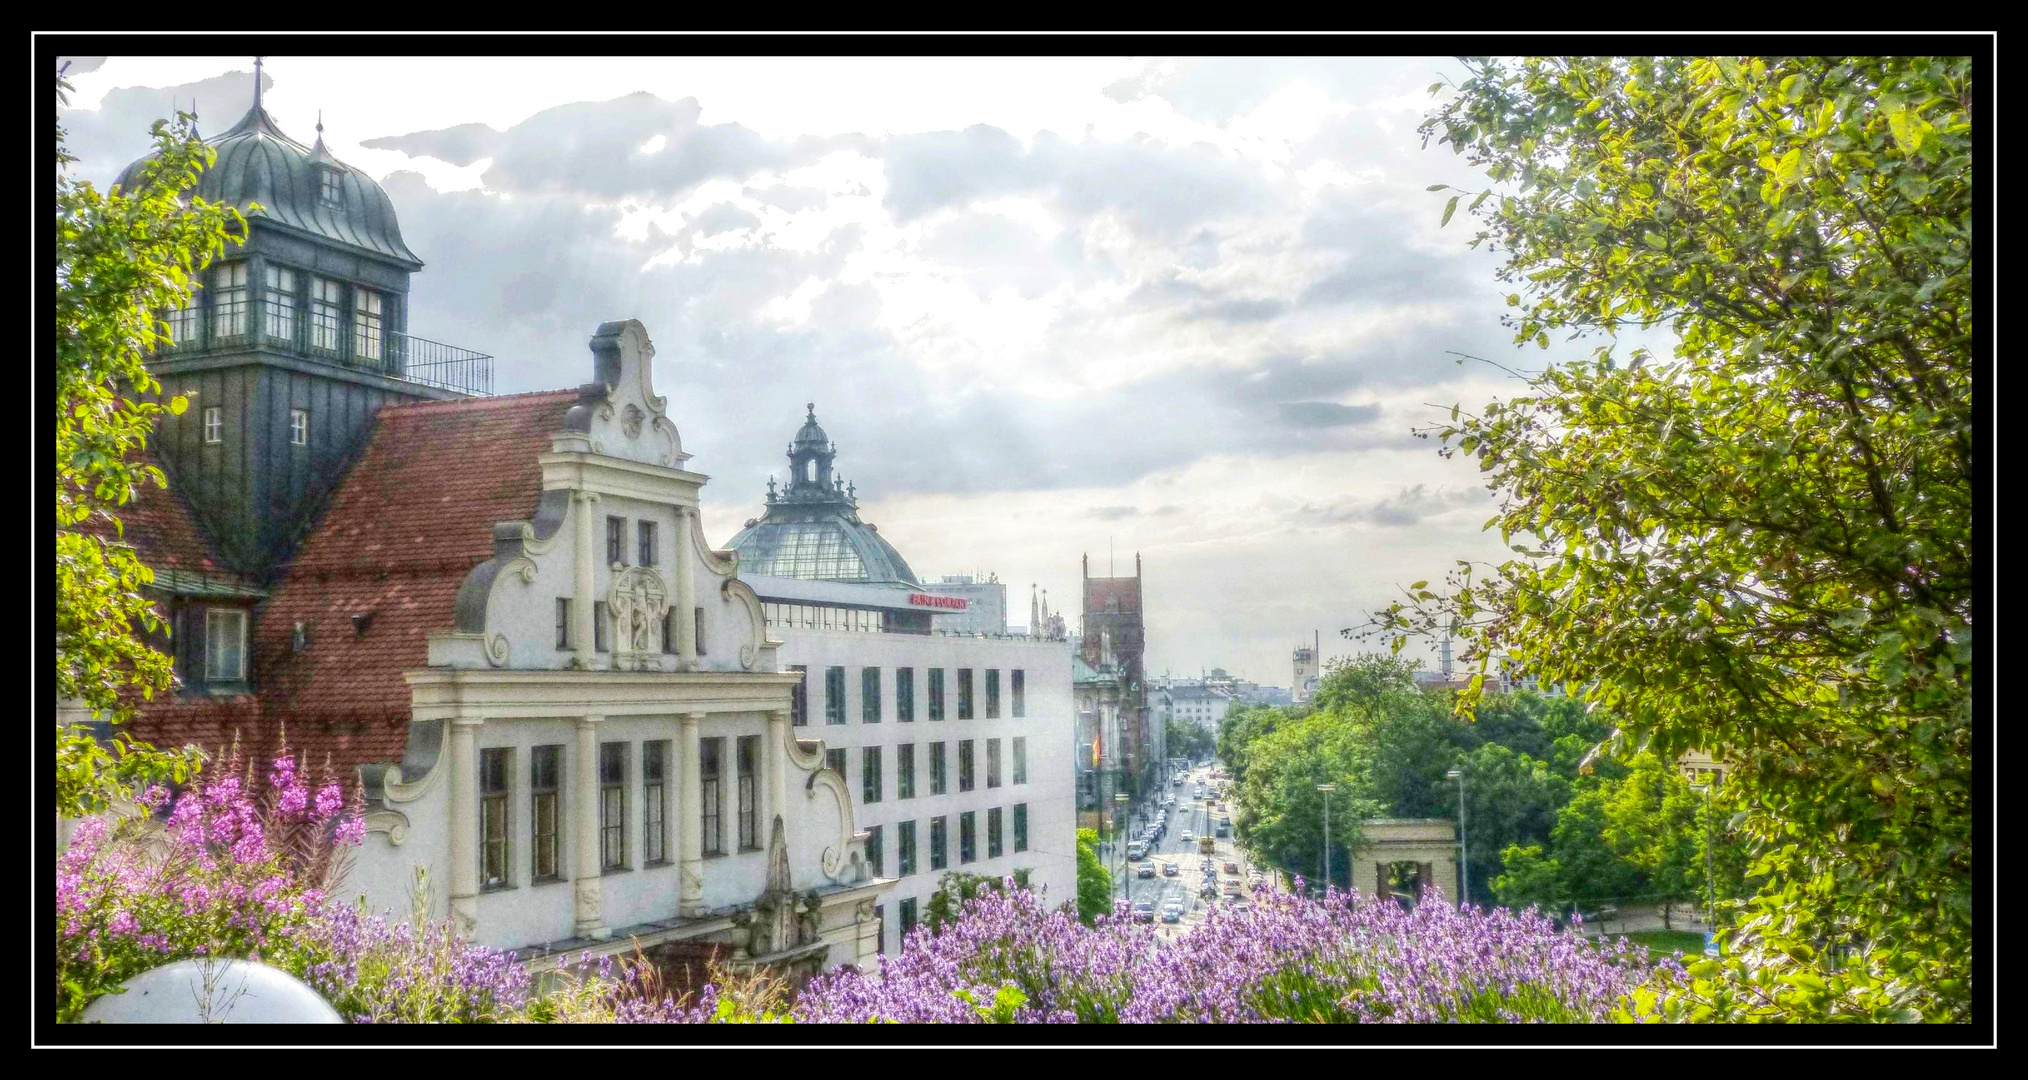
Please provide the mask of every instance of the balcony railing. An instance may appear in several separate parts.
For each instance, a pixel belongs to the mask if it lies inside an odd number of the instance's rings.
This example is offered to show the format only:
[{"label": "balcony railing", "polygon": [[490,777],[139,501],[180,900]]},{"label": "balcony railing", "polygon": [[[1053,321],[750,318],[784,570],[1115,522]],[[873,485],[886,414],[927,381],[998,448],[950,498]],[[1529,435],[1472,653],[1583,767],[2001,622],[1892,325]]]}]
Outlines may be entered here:
[{"label": "balcony railing", "polygon": [[210,348],[252,346],[316,359],[422,385],[477,396],[490,396],[493,382],[493,359],[490,355],[407,334],[380,329],[377,338],[363,335],[357,326],[263,299],[238,312],[210,308],[200,313],[194,334],[167,349],[180,354]]}]

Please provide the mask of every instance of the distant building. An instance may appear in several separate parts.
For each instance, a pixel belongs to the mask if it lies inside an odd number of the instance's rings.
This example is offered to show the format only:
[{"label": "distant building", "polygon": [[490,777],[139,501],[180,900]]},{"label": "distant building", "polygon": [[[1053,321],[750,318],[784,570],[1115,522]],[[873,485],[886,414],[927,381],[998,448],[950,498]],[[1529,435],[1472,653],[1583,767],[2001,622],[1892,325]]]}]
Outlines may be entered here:
[{"label": "distant building", "polygon": [[975,575],[946,575],[934,584],[924,584],[923,591],[933,595],[960,598],[968,602],[963,610],[936,609],[932,611],[932,624],[935,630],[951,633],[981,633],[991,635],[1008,634],[1006,586],[997,579],[996,573],[982,580],[975,579]]},{"label": "distant building", "polygon": [[1114,658],[1121,683],[1119,752],[1121,768],[1134,786],[1146,791],[1158,781],[1157,768],[1166,756],[1163,733],[1148,722],[1144,661],[1145,645],[1141,561],[1137,553],[1133,577],[1091,577],[1088,554],[1083,563],[1082,656],[1088,667],[1100,668],[1104,651]]},{"label": "distant building", "polygon": [[1292,701],[1296,704],[1307,704],[1313,699],[1320,685],[1320,647],[1314,642],[1312,646],[1298,646],[1293,653],[1293,680],[1291,686]]}]

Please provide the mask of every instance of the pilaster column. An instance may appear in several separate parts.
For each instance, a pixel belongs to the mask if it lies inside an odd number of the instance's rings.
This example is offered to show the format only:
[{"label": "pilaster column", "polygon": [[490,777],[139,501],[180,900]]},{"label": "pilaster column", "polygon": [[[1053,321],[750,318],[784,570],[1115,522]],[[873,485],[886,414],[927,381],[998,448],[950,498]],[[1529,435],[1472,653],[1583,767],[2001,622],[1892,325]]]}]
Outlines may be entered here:
[{"label": "pilaster column", "polygon": [[677,612],[675,619],[679,670],[695,670],[697,666],[696,609],[695,585],[693,576],[694,550],[692,515],[694,511],[686,507],[677,507],[675,554],[671,570],[675,577],[675,605]]},{"label": "pilaster column", "polygon": [[786,773],[790,734],[790,714],[788,710],[774,710],[769,713],[769,735],[765,745],[764,767],[766,771],[766,811],[762,818],[763,832],[771,832],[773,816],[783,816],[786,829],[787,786]]},{"label": "pilaster column", "polygon": [[568,801],[575,858],[574,911],[574,932],[581,937],[601,939],[611,936],[602,916],[602,869],[599,845],[598,796],[598,729],[603,716],[588,715],[577,718],[576,742]]},{"label": "pilaster column", "polygon": [[450,853],[449,904],[461,930],[470,933],[475,923],[478,886],[478,825],[476,805],[476,734],[483,721],[475,718],[458,717],[451,720],[449,774]]},{"label": "pilaster column", "polygon": [[689,918],[702,914],[702,812],[701,799],[700,726],[705,714],[700,712],[680,713],[680,795],[681,833],[679,914]]},{"label": "pilaster column", "polygon": [[598,547],[595,525],[599,496],[592,492],[578,491],[572,493],[573,513],[576,519],[574,574],[574,598],[571,607],[571,629],[575,657],[582,668],[591,669],[596,658],[594,620],[596,598],[594,568],[602,554]]}]

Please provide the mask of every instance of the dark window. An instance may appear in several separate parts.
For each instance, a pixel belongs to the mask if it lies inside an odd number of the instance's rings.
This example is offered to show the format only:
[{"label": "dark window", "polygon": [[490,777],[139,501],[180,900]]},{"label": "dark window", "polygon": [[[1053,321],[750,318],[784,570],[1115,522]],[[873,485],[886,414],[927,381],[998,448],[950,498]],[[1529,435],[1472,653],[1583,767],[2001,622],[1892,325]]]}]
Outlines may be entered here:
[{"label": "dark window", "polygon": [[941,721],[945,719],[945,689],[944,670],[940,668],[933,668],[928,670],[928,720],[933,721]]},{"label": "dark window", "polygon": [[600,792],[599,815],[602,870],[625,869],[627,863],[625,837],[626,810],[627,744],[618,742],[600,744],[599,768]]},{"label": "dark window", "polygon": [[868,836],[865,846],[866,857],[873,876],[877,878],[883,873],[883,831],[881,826],[869,826]]},{"label": "dark window", "polygon": [[911,722],[915,720],[913,668],[897,668],[896,673],[896,689],[897,721],[902,722]]},{"label": "dark window", "polygon": [[1026,752],[1026,737],[1013,737],[1012,742],[1012,783],[1019,785],[1027,783]]},{"label": "dark window", "polygon": [[967,864],[976,861],[976,811],[966,811],[960,814],[960,864]]},{"label": "dark window", "polygon": [[637,522],[638,554],[638,566],[651,567],[657,565],[656,522],[643,520]]},{"label": "dark window", "polygon": [[862,669],[862,723],[875,724],[880,723],[880,669],[876,667],[867,667]]},{"label": "dark window", "polygon": [[1001,759],[999,738],[987,739],[987,785],[989,789],[1001,786],[1001,772],[1000,767]]},{"label": "dark window", "polygon": [[704,855],[723,854],[721,783],[722,738],[700,739],[699,757],[702,829],[701,851]]},{"label": "dark window", "polygon": [[959,741],[958,754],[959,792],[968,792],[974,789],[974,740],[968,739]]},{"label": "dark window", "polygon": [[531,752],[531,811],[533,831],[533,877],[536,882],[561,880],[559,812],[559,788],[561,745],[534,746]]},{"label": "dark window", "polygon": [[886,939],[884,905],[875,905],[874,912],[878,935],[878,952],[885,953],[886,948]]},{"label": "dark window", "polygon": [[791,718],[792,726],[808,726],[807,699],[807,677],[808,670],[806,665],[793,665],[788,669],[798,677],[792,687],[791,702]]},{"label": "dark window", "polygon": [[644,820],[643,851],[644,863],[650,865],[667,862],[667,762],[669,741],[647,741],[643,747]]},{"label": "dark window", "polygon": [[910,897],[902,899],[899,903],[899,933],[898,948],[905,948],[907,936],[917,923],[917,898]]},{"label": "dark window", "polygon": [[881,748],[876,746],[862,748],[862,803],[871,804],[880,802],[882,798]]},{"label": "dark window", "polygon": [[999,858],[1002,854],[1002,808],[994,807],[989,810],[987,816],[987,858]]},{"label": "dark window", "polygon": [[916,873],[916,821],[906,821],[897,825],[897,876],[905,877]]},{"label": "dark window", "polygon": [[985,673],[986,691],[985,715],[987,719],[1000,718],[1000,669],[987,669]]},{"label": "dark window", "polygon": [[1019,853],[1027,851],[1028,845],[1027,824],[1028,826],[1027,804],[1015,804],[1013,808],[1013,851]]},{"label": "dark window", "polygon": [[570,648],[571,598],[556,598],[556,648],[561,650]]},{"label": "dark window", "polygon": [[604,601],[594,601],[594,646],[596,652],[606,652],[610,650],[608,604]]},{"label": "dark window", "polygon": [[1014,669],[1011,673],[1011,715],[1015,718],[1021,718],[1025,717],[1024,669]]},{"label": "dark window", "polygon": [[741,736],[737,741],[738,769],[738,815],[739,843],[742,850],[758,849],[756,789],[760,736]]},{"label": "dark window", "polygon": [[847,777],[847,751],[842,748],[835,748],[826,750],[826,759],[827,767],[838,773],[841,779]]},{"label": "dark window", "polygon": [[673,620],[675,612],[673,608],[666,611],[661,621],[662,651],[666,654],[676,654],[677,648],[673,625]]},{"label": "dark window", "polygon": [[624,564],[626,518],[609,515],[606,519],[607,529],[607,560],[609,564]]},{"label": "dark window", "polygon": [[826,692],[825,707],[827,724],[840,725],[846,723],[845,704],[845,669],[841,666],[830,666],[826,672]]},{"label": "dark window", "polygon": [[957,720],[973,719],[973,669],[957,669]]},{"label": "dark window", "polygon": [[694,608],[693,617],[694,626],[693,633],[694,650],[696,655],[701,656],[706,654],[706,640],[704,611],[702,607]]},{"label": "dark window", "polygon": [[942,742],[932,742],[929,749],[930,779],[930,795],[946,795],[947,786],[946,744]]},{"label": "dark window", "polygon": [[510,885],[509,842],[509,778],[511,774],[511,749],[482,749],[480,763],[482,888],[499,888]]},{"label": "dark window", "polygon": [[897,799],[909,799],[915,797],[915,747],[913,743],[898,745],[896,760],[897,766]]},{"label": "dark window", "polygon": [[948,837],[947,816],[938,816],[931,819],[930,838],[930,869],[941,870],[948,866]]}]

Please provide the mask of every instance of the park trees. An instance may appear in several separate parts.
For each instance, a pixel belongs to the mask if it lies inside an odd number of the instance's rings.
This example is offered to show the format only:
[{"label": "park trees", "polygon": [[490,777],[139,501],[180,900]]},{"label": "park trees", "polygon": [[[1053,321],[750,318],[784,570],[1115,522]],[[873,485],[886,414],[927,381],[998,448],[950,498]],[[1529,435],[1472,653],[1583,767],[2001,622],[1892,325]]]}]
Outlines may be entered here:
[{"label": "park trees", "polygon": [[[1457,619],[1472,661],[1498,654],[1613,711],[1628,744],[1669,760],[1694,747],[1726,756],[1766,888],[1736,929],[1726,967],[1682,999],[1718,1018],[1967,1018],[1970,1000],[1973,561],[1972,61],[1951,57],[1631,58],[1469,59],[1466,77],[1421,128],[1484,170],[1491,186],[1449,198],[1446,223],[1465,197],[1482,225],[1474,240],[1502,251],[1516,338],[1549,349],[1552,330],[1604,337],[1589,357],[1553,364],[1520,397],[1453,414],[1434,430],[1445,454],[1474,456],[1503,503],[1493,521],[1516,554],[1489,574],[1462,565],[1441,593],[1422,586],[1380,620],[1398,632],[1431,632]],[[1619,332],[1661,326],[1675,335],[1674,355],[1615,355]]]},{"label": "park trees", "polygon": [[1077,885],[1076,907],[1079,919],[1087,924],[1112,910],[1112,882],[1110,873],[1097,853],[1098,831],[1080,827],[1076,832]]},{"label": "park trees", "polygon": [[[186,403],[179,395],[161,403],[138,399],[158,389],[143,361],[167,337],[158,312],[187,302],[199,269],[245,235],[240,212],[190,194],[214,153],[196,136],[192,114],[153,125],[156,151],[132,189],[103,192],[71,176],[63,129],[57,125],[55,329],[56,351],[56,690],[59,700],[74,700],[116,724],[131,716],[133,697],[147,698],[169,687],[173,674],[169,658],[143,641],[137,631],[157,632],[162,622],[143,590],[154,578],[121,537],[118,511],[141,485],[164,486],[161,471],[135,459],[161,411],[181,412]],[[175,753],[154,750],[117,734],[107,744],[60,724],[57,729],[57,812],[67,817],[94,812],[151,780],[184,780],[192,764]],[[65,101],[70,86],[58,75],[58,101]]]}]

